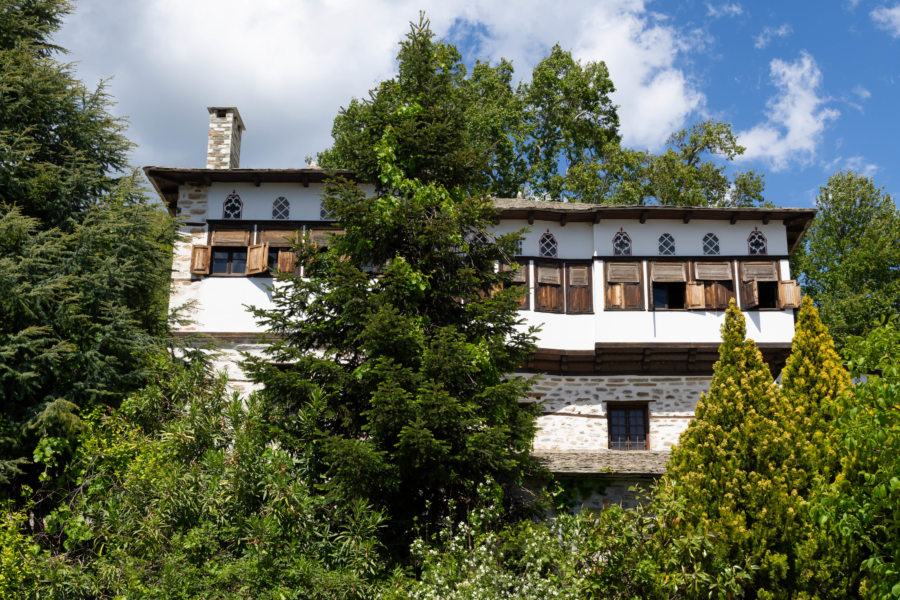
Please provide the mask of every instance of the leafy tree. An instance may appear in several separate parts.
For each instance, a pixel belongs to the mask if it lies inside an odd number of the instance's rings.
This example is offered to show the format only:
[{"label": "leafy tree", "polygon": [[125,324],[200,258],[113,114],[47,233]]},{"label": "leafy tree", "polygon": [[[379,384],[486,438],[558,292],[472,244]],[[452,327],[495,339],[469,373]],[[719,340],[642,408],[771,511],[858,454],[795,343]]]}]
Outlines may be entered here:
[{"label": "leafy tree", "polygon": [[[102,403],[115,404],[143,383],[147,371],[145,352],[164,331],[173,224],[162,208],[146,201],[136,173],[124,171],[130,142],[123,136],[123,122],[108,113],[110,101],[101,87],[91,92],[53,57],[59,50],[48,41],[70,6],[65,1],[17,2],[6,0],[0,6],[0,232],[0,483],[6,484],[26,466],[41,438],[47,438],[39,457],[49,460],[63,459],[80,432],[78,410]],[[16,493],[14,488],[4,485],[2,494]]]},{"label": "leafy tree", "polygon": [[864,337],[849,338],[845,353],[853,377],[859,381],[839,398],[841,409],[832,433],[832,442],[840,459],[840,470],[832,483],[814,500],[811,513],[829,543],[823,552],[830,558],[830,571],[821,575],[833,585],[834,597],[893,598],[900,596],[900,460],[900,358],[900,327],[896,314],[874,328]]},{"label": "leafy tree", "polygon": [[823,322],[828,326],[840,347],[850,335],[863,335],[879,317],[900,311],[900,243],[900,213],[890,195],[875,186],[873,180],[850,171],[834,174],[820,190],[816,200],[817,216],[806,235],[801,250],[792,257],[792,270],[802,274],[801,282],[804,290],[820,308]]},{"label": "leafy tree", "polygon": [[527,465],[534,424],[533,414],[517,405],[531,382],[523,378],[507,378],[533,350],[531,333],[518,329],[517,290],[507,286],[513,273],[495,270],[497,261],[510,262],[518,235],[510,234],[488,241],[477,238],[497,217],[491,200],[484,197],[467,197],[457,188],[407,178],[401,168],[400,146],[390,128],[376,149],[382,169],[382,192],[369,197],[350,182],[333,182],[327,189],[322,202],[339,219],[346,234],[334,238],[323,253],[308,245],[301,248],[299,259],[311,277],[287,276],[287,281],[273,290],[274,311],[256,311],[263,325],[281,337],[268,348],[266,361],[252,361],[249,367],[273,408],[272,421],[292,443],[284,446],[299,455],[308,455],[325,491],[337,498],[363,498],[387,512],[392,542],[406,548],[415,523],[426,526],[440,522],[454,504],[461,512],[476,500],[476,485],[489,476],[506,485],[518,481]]}]

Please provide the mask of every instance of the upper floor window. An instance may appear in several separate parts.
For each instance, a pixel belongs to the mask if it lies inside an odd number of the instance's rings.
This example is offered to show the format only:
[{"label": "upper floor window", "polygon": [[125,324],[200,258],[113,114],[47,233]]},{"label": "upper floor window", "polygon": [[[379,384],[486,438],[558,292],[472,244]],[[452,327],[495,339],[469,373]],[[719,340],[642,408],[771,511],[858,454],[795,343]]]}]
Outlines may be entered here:
[{"label": "upper floor window", "polygon": [[624,230],[620,228],[620,231],[616,233],[613,239],[613,254],[616,256],[631,256],[632,252],[632,240]]},{"label": "upper floor window", "polygon": [[751,255],[767,255],[767,241],[765,235],[755,227],[754,231],[749,235],[747,240],[748,246],[748,253]]},{"label": "upper floor window", "polygon": [[323,204],[320,209],[320,219],[323,220],[332,220],[332,212],[327,209]]},{"label": "upper floor window", "polygon": [[549,230],[541,236],[539,243],[539,255],[542,257],[554,258],[558,256],[558,245],[555,236],[549,232]]},{"label": "upper floor window", "polygon": [[704,255],[719,255],[720,251],[719,238],[713,233],[707,233],[703,238],[703,242],[702,247]]},{"label": "upper floor window", "polygon": [[471,243],[477,245],[486,245],[490,244],[490,240],[489,235],[482,231],[479,231],[474,234],[471,239]]},{"label": "upper floor window", "polygon": [[290,216],[290,205],[288,200],[284,197],[277,197],[273,203],[272,208],[272,218],[276,220],[287,220]]},{"label": "upper floor window", "polygon": [[242,218],[242,212],[243,204],[240,196],[234,191],[227,196],[223,204],[223,219],[233,219],[237,220]]},{"label": "upper floor window", "polygon": [[658,239],[658,251],[660,256],[675,256],[675,241],[673,236],[668,233],[663,233]]}]

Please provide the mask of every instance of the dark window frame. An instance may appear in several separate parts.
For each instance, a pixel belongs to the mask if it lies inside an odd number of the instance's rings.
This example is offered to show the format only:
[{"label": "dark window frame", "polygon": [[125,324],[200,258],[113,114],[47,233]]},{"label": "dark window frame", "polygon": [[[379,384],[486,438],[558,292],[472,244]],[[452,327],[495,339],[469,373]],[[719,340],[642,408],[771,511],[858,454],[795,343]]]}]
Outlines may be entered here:
[{"label": "dark window frame", "polygon": [[[210,269],[209,276],[214,277],[246,277],[251,276],[246,273],[247,267],[248,246],[215,246],[210,248]],[[244,256],[244,271],[237,273],[232,272],[234,260],[232,255],[236,252],[243,252]],[[216,257],[216,253],[226,252],[228,256],[226,263],[226,272],[215,272]]]},{"label": "dark window frame", "polygon": [[[566,314],[566,286],[564,261],[557,259],[547,258],[543,258],[534,262],[535,277],[534,275],[534,312],[538,312],[556,314]],[[540,285],[559,285],[560,305],[558,309],[546,309],[540,307]],[[539,280],[539,268],[543,266],[553,266],[560,270],[560,275],[559,284],[542,284]]]},{"label": "dark window frame", "polygon": [[[740,296],[741,310],[746,312],[753,311],[778,311],[785,310],[782,305],[778,288],[782,280],[781,267],[781,261],[770,257],[765,257],[769,260],[751,259],[746,259],[738,262],[737,285],[740,285]],[[764,307],[760,306],[748,308],[746,305],[748,301],[744,294],[744,285],[750,281],[744,281],[743,274],[744,265],[751,262],[771,262],[775,264],[776,277],[776,281],[770,282],[766,281],[762,282],[757,282],[767,286],[771,290],[774,285],[774,292],[766,292],[769,293],[774,293],[774,306],[770,306]],[[756,256],[764,256],[762,255],[753,255]]]},{"label": "dark window frame", "polygon": [[[618,257],[613,260],[604,259],[603,264],[603,293],[604,307],[606,311],[647,311],[646,292],[646,277],[644,271],[644,260],[640,258],[636,258],[626,257],[625,259]],[[638,277],[637,288],[639,292],[638,307],[629,308],[624,305],[622,308],[611,306],[609,298],[610,286],[617,283],[609,281],[608,271],[610,263],[636,263],[638,266]],[[627,304],[624,296],[625,292],[623,287],[623,304]]]},{"label": "dark window frame", "polygon": [[[650,450],[650,414],[648,402],[609,401],[606,407],[607,426],[608,436],[608,450],[633,451]],[[632,428],[630,422],[631,415],[630,411],[641,410],[643,419],[643,443],[633,445],[629,438],[630,437]],[[626,438],[624,442],[613,442],[613,426],[612,419],[614,411],[624,411]]]}]

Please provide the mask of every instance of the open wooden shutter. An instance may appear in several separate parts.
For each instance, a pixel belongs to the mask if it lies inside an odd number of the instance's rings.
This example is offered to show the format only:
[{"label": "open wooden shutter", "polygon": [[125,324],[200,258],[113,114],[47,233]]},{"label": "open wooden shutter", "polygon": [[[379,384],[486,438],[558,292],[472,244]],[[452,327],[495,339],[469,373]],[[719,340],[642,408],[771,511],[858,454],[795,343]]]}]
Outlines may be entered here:
[{"label": "open wooden shutter", "polygon": [[249,246],[247,251],[246,274],[251,275],[265,272],[268,267],[268,244],[257,244]]},{"label": "open wooden shutter", "polygon": [[650,263],[651,282],[687,282],[687,263],[677,262],[657,262],[655,261]]},{"label": "open wooden shutter", "polygon": [[759,298],[758,283],[754,280],[743,284],[742,288],[743,290],[743,308],[747,309],[759,307]]},{"label": "open wooden shutter", "polygon": [[620,283],[611,283],[607,285],[606,292],[606,303],[608,309],[625,309],[624,290],[624,284]]},{"label": "open wooden shutter", "polygon": [[193,245],[191,251],[190,270],[191,274],[200,275],[204,275],[209,274],[210,266],[210,258],[211,254],[209,245]]},{"label": "open wooden shutter", "polygon": [[243,229],[218,229],[212,231],[211,238],[211,246],[248,246],[250,241],[250,234],[249,230]]},{"label": "open wooden shutter", "polygon": [[539,264],[537,266],[536,310],[548,312],[563,312],[564,308],[563,295],[563,291],[561,283],[561,268],[559,264]]},{"label": "open wooden shutter", "polygon": [[744,262],[741,269],[743,281],[778,281],[778,277],[776,265],[775,261],[767,261],[763,262]]},{"label": "open wooden shutter", "polygon": [[591,273],[589,265],[569,265],[567,268],[567,307],[569,313],[577,314],[592,313]]},{"label": "open wooden shutter", "polygon": [[791,309],[800,308],[801,304],[801,296],[799,284],[793,280],[779,282],[779,300],[782,308],[787,309]]},{"label": "open wooden shutter", "polygon": [[702,309],[706,307],[705,298],[705,285],[702,283],[694,282],[686,283],[685,306],[686,309]]}]

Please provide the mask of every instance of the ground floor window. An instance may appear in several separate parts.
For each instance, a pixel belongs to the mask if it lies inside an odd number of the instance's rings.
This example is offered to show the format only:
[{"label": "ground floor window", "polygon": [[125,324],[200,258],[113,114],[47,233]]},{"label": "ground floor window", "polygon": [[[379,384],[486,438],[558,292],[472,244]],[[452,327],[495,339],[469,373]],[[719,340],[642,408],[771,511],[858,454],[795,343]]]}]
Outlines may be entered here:
[{"label": "ground floor window", "polygon": [[610,450],[649,450],[648,439],[648,408],[646,404],[610,404],[607,409],[608,419],[609,442],[608,446]]},{"label": "ground floor window", "polygon": [[213,248],[212,257],[212,274],[243,274],[246,272],[247,252],[247,248]]}]

